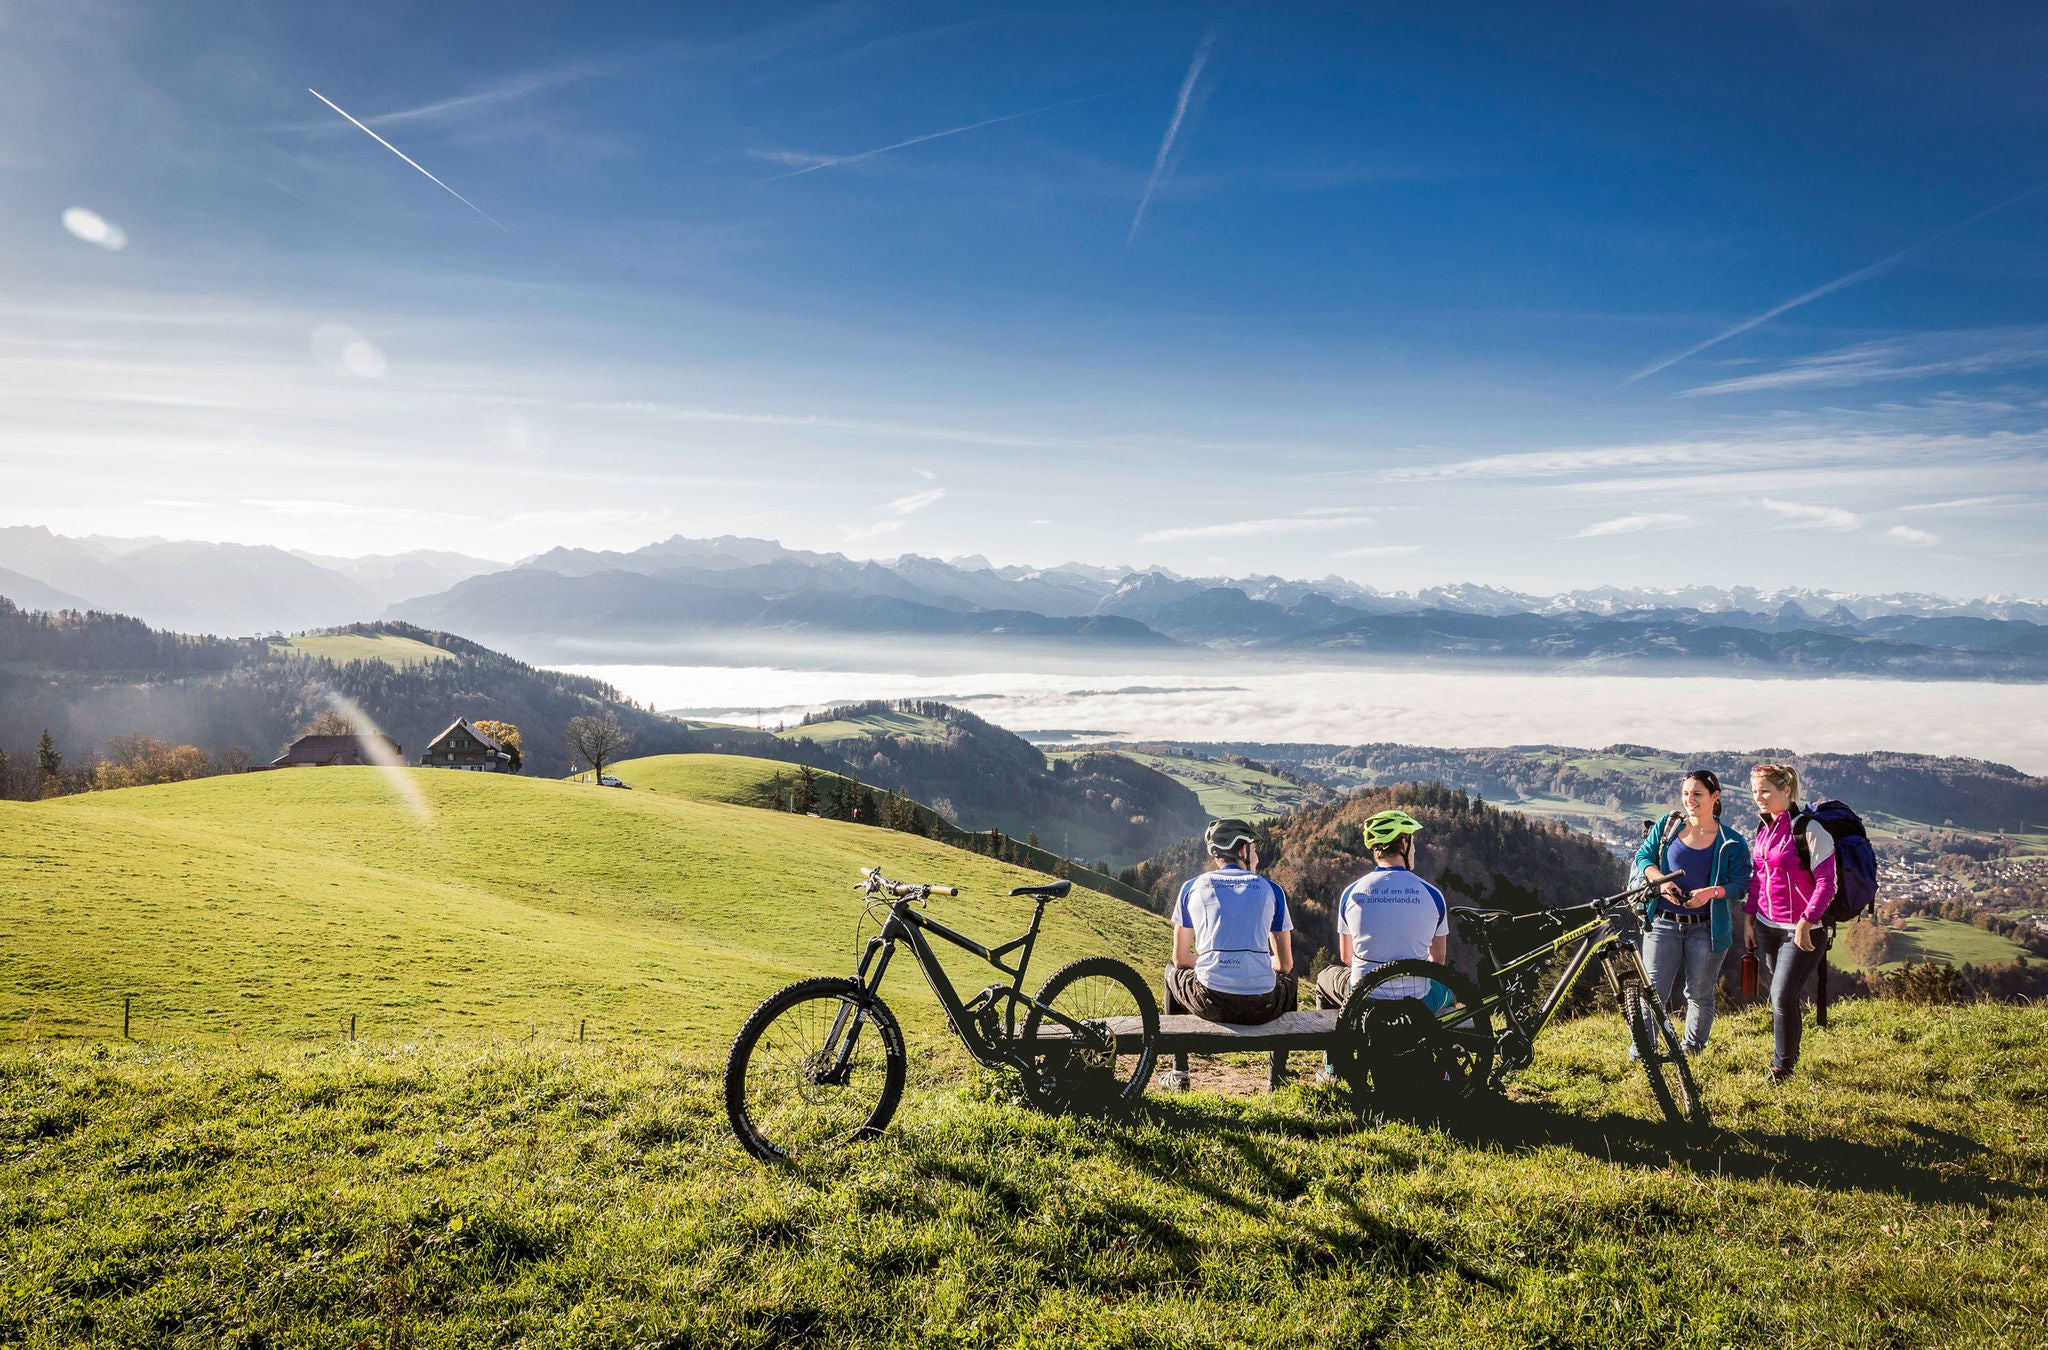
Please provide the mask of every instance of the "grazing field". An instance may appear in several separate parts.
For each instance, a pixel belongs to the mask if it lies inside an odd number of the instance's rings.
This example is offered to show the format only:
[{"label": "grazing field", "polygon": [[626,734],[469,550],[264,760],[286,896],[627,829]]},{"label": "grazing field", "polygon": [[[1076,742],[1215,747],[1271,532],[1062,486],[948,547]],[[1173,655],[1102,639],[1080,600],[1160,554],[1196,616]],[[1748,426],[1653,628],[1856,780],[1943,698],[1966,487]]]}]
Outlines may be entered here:
[{"label": "grazing field", "polygon": [[[1264,818],[1284,814],[1328,795],[1268,773],[1215,759],[1149,753],[1119,748],[1115,752],[1175,779],[1193,791],[1210,817]],[[1073,759],[1092,752],[1049,752],[1048,759]]]},{"label": "grazing field", "polygon": [[[241,775],[28,803],[0,802],[1,1033],[118,1037],[124,996],[133,996],[136,1033],[154,1037],[331,1038],[352,1014],[363,1037],[573,1034],[586,1019],[593,1039],[643,1038],[666,1049],[719,1050],[759,998],[797,976],[851,971],[860,909],[852,888],[860,867],[879,864],[899,879],[959,883],[963,896],[934,901],[934,911],[977,937],[1014,936],[1030,913],[1006,891],[1044,877],[906,834],[646,791],[624,792],[550,780],[417,769],[319,768]],[[1048,977],[1064,960],[1103,951],[1154,967],[1168,947],[1162,922],[1128,904],[1080,888],[1050,910],[1032,978]],[[923,983],[908,972],[888,992],[910,1024],[937,1016]],[[979,989],[986,968],[963,956],[958,974]]]},{"label": "grazing field", "polygon": [[878,735],[893,735],[913,740],[940,743],[947,739],[947,725],[939,720],[908,712],[884,709],[866,712],[854,717],[795,726],[776,733],[786,740],[807,739],[821,746]]},{"label": "grazing field", "polygon": [[381,661],[397,668],[432,661],[460,661],[454,654],[413,639],[389,634],[329,634],[295,637],[284,645],[298,652],[342,664],[352,661]]},{"label": "grazing field", "polygon": [[410,1040],[357,1044],[13,1043],[0,1052],[0,1344],[130,1346],[1179,1346],[1430,1345],[1928,1347],[2040,1345],[2048,1288],[2048,1056],[2039,1012],[1992,1006],[1928,1009],[1860,1001],[1839,1007],[1789,1084],[1762,1082],[1769,1022],[1759,1009],[1724,1018],[1700,1071],[1718,1128],[1695,1138],[1662,1123],[1624,1057],[1612,1016],[1562,1024],[1507,1099],[1448,1122],[1358,1119],[1332,1090],[1294,1086],[1271,1097],[1165,1096],[1123,1123],[1041,1117],[1018,1105],[1007,1081],[913,1036],[913,1085],[882,1139],[812,1167],[767,1169],[739,1153],[718,1109],[716,1062],[648,1039],[619,1044]]},{"label": "grazing field", "polygon": [[[1959,967],[1966,964],[1985,965],[2032,957],[2028,950],[2009,939],[1962,922],[1930,917],[1911,917],[1903,932],[1895,932],[1891,939],[1893,959],[1879,968],[1892,970],[1908,961],[1944,963]],[[1865,969],[1840,948],[1829,955],[1832,962],[1853,969]]]},{"label": "grazing field", "polygon": [[[746,756],[707,754],[650,756],[623,761],[607,766],[607,772],[636,789],[674,795],[701,801],[765,807],[770,805],[774,782],[779,775],[786,786],[797,775],[798,765]],[[820,777],[838,777],[820,770]]]}]

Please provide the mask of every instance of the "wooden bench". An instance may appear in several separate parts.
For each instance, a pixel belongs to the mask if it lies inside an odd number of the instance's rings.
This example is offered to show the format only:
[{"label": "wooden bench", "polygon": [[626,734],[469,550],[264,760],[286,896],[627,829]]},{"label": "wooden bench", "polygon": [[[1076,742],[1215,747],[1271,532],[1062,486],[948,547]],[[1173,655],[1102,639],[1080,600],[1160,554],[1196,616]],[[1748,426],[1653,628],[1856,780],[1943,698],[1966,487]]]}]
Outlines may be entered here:
[{"label": "wooden bench", "polygon": [[[1162,1054],[1171,1053],[1176,1072],[1187,1072],[1190,1053],[1213,1055],[1246,1052],[1271,1052],[1267,1090],[1276,1089],[1284,1082],[1289,1052],[1299,1050],[1325,1051],[1336,1037],[1337,1010],[1290,1011],[1263,1025],[1222,1024],[1186,1014],[1163,1015],[1156,1049]],[[1142,1020],[1134,1016],[1108,1019],[1119,1038],[1119,1048],[1136,1050],[1142,1039]]]}]

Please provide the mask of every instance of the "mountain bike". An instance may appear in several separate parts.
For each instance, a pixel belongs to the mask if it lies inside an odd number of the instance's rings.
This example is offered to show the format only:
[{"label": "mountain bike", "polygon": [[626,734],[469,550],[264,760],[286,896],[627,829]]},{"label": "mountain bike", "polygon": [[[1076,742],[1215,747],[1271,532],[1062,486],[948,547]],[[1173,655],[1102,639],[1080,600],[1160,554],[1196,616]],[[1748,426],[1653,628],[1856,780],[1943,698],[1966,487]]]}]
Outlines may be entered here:
[{"label": "mountain bike", "polygon": [[[1450,912],[1480,956],[1477,980],[1427,960],[1400,960],[1376,968],[1351,990],[1340,1013],[1333,1066],[1362,1100],[1385,1106],[1454,1101],[1474,1095],[1482,1087],[1498,1090],[1506,1074],[1528,1067],[1537,1035],[1549,1025],[1589,967],[1598,965],[1622,1010],[1637,1055],[1662,1113],[1672,1122],[1704,1127],[1708,1113],[1682,1048],[1642,966],[1635,937],[1638,907],[1662,882],[1646,881],[1638,887],[1579,905],[1525,915],[1477,908],[1453,908]],[[1516,926],[1555,933],[1525,952],[1504,955]],[[1569,955],[1546,997],[1540,985],[1556,957]]]},{"label": "mountain bike", "polygon": [[[879,1135],[898,1107],[907,1074],[903,1032],[878,991],[899,943],[908,945],[953,1029],[979,1064],[1018,1073],[1027,1103],[1043,1111],[1108,1113],[1137,1101],[1153,1070],[1159,1027],[1158,1004],[1139,973],[1122,961],[1100,955],[1062,966],[1032,997],[1021,990],[1048,902],[1068,895],[1072,881],[1014,888],[1009,894],[1036,900],[1030,925],[1021,936],[989,948],[925,914],[931,895],[958,895],[955,887],[891,881],[872,867],[862,871],[863,923],[885,910],[878,935],[869,937],[853,978],[820,977],[795,982],[767,998],[743,1024],[730,1051],[724,1079],[725,1110],[741,1146],[761,1160],[788,1162]],[[966,949],[1009,977],[963,1001],[941,965],[930,938]]]}]

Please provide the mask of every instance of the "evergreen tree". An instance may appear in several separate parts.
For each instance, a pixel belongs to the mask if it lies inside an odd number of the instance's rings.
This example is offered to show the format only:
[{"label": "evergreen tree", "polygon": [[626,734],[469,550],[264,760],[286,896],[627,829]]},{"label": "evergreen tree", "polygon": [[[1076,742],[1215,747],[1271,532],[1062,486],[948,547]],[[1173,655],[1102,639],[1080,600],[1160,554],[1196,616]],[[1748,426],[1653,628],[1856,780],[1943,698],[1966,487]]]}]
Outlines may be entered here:
[{"label": "evergreen tree", "polygon": [[808,764],[798,765],[791,810],[798,814],[807,814],[818,810],[819,800],[817,782],[818,778],[817,771]]},{"label": "evergreen tree", "polygon": [[45,781],[57,778],[62,772],[63,756],[56,748],[50,731],[46,726],[43,730],[37,745],[36,753],[37,773],[39,781]]}]

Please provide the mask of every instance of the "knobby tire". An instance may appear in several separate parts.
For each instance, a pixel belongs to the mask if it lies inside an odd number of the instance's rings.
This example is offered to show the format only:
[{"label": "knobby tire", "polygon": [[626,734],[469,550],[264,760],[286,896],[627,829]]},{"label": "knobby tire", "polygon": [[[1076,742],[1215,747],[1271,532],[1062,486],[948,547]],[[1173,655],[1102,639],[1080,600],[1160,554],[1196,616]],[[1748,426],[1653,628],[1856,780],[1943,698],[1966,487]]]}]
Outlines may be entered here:
[{"label": "knobby tire", "polygon": [[[1360,1107],[1387,1114],[1425,1113],[1454,1107],[1488,1086],[1495,1047],[1491,1013],[1480,1010],[1481,996],[1473,984],[1452,968],[1419,958],[1378,966],[1352,987],[1339,1014],[1332,1064]],[[1373,998],[1373,991],[1395,980],[1420,977],[1446,988],[1468,1012],[1457,1023],[1446,1025],[1418,997]]]},{"label": "knobby tire", "polygon": [[1077,1046],[1063,1025],[1044,1016],[1039,1006],[1029,1009],[1018,1046],[1026,1066],[1022,1076],[1026,1099],[1037,1109],[1051,1113],[1111,1114],[1129,1107],[1141,1098],[1155,1065],[1160,1016],[1156,999],[1138,972],[1116,958],[1098,956],[1080,959],[1057,970],[1039,990],[1035,1001],[1084,1024],[1115,1016],[1140,1017],[1143,1043],[1134,1050],[1118,1051]]},{"label": "knobby tire", "polygon": [[1639,982],[1629,981],[1622,985],[1622,1005],[1634,1045],[1654,1097],[1668,1122],[1703,1127],[1708,1123],[1708,1113],[1685,1054],[1654,991]]},{"label": "knobby tire", "polygon": [[[886,1004],[853,979],[822,977],[795,982],[772,995],[751,1014],[734,1041],[725,1070],[724,1097],[728,1118],[742,1148],[763,1161],[788,1162],[815,1156],[879,1135],[897,1109],[905,1085],[907,1057],[900,1028]],[[832,1028],[846,1015],[840,1043],[831,1042]],[[850,1055],[842,1056],[839,1049],[848,1033],[854,1037]]]}]

